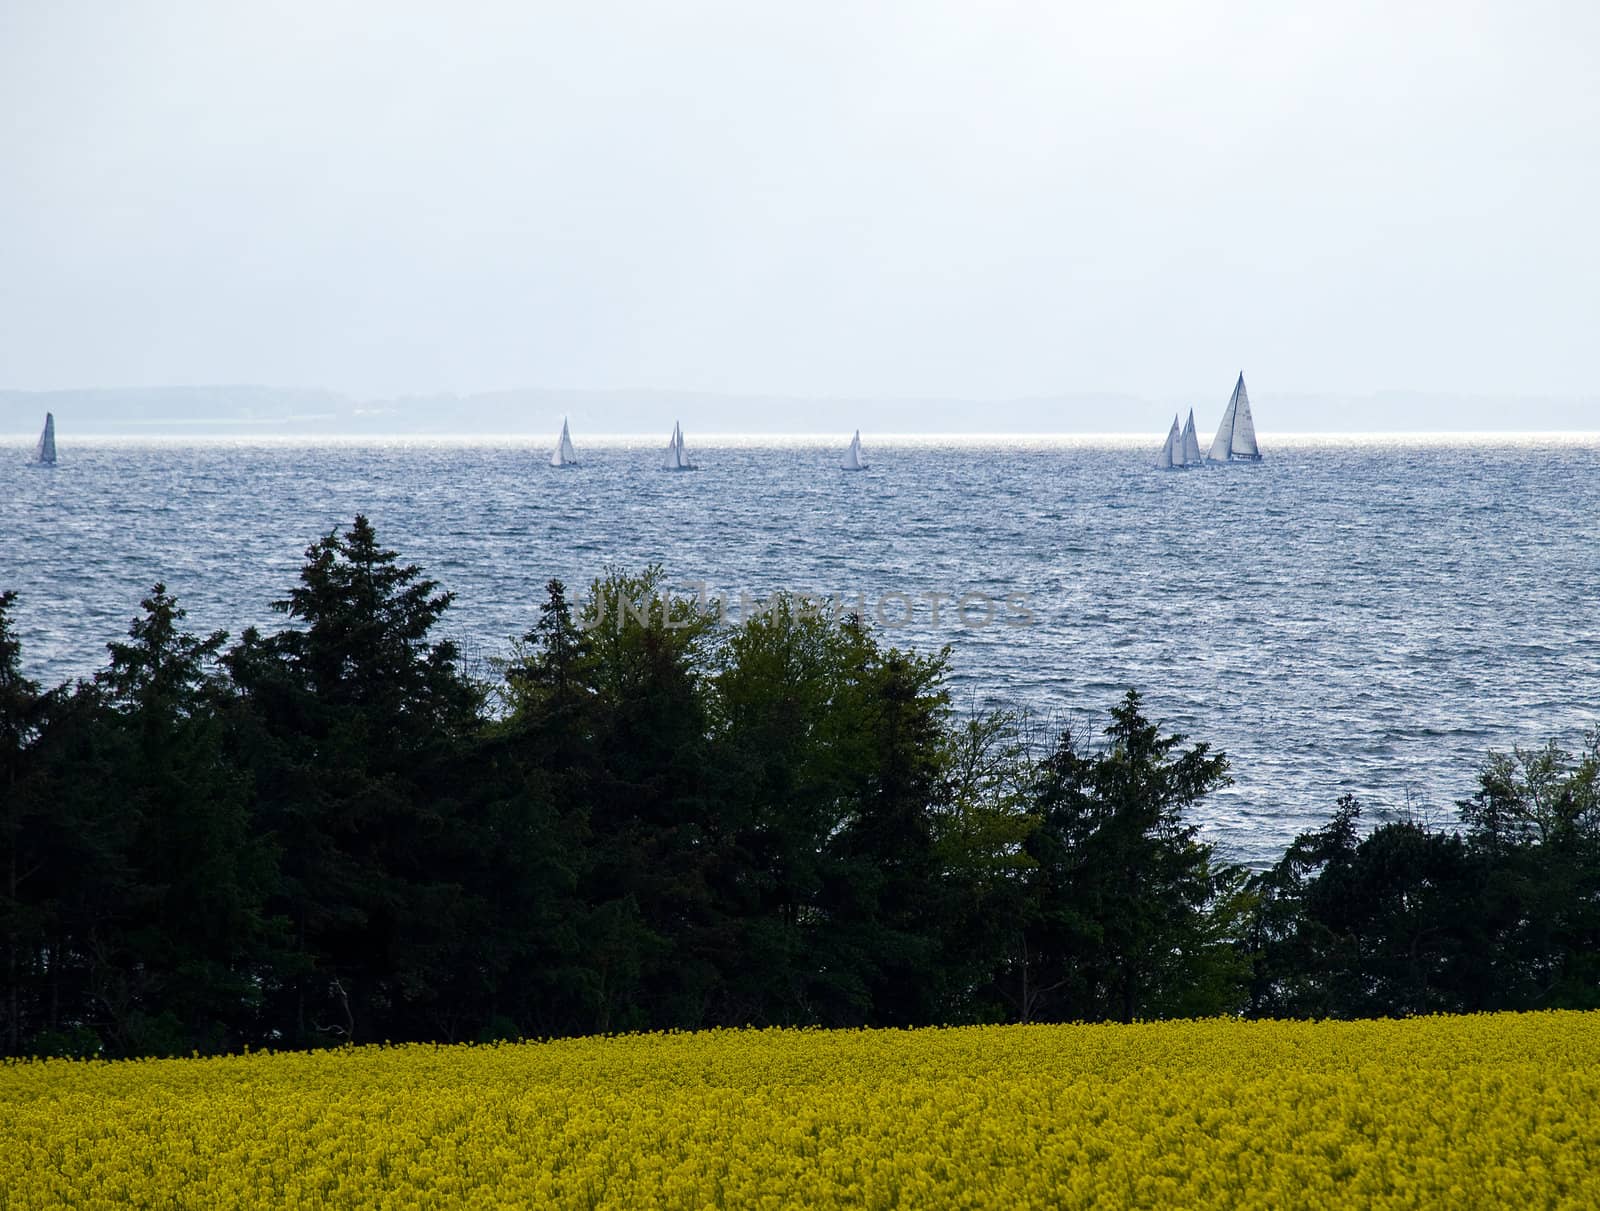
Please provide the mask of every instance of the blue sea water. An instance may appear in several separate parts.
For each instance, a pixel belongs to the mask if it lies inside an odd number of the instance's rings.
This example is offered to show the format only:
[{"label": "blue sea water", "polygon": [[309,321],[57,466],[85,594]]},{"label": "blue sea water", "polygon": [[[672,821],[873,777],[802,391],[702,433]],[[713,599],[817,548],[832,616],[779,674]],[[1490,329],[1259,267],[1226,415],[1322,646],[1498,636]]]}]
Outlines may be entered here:
[{"label": "blue sea water", "polygon": [[[833,596],[907,625],[887,631],[899,646],[951,646],[956,705],[1018,704],[1049,720],[1091,721],[1133,685],[1168,724],[1229,753],[1236,783],[1204,808],[1204,830],[1233,857],[1262,862],[1352,790],[1376,819],[1405,810],[1447,819],[1488,749],[1556,737],[1575,745],[1600,715],[1600,438],[1263,438],[1263,463],[1164,473],[1151,470],[1153,442],[1083,438],[866,441],[866,472],[838,471],[841,444],[765,438],[688,443],[699,472],[664,474],[656,442],[582,443],[578,469],[550,469],[546,446],[526,440],[351,442],[115,440],[63,445],[58,467],[29,467],[24,446],[0,447],[0,586],[21,593],[17,617],[28,672],[49,684],[93,672],[158,578],[186,604],[193,629],[284,625],[267,604],[291,587],[308,542],[365,511],[386,541],[458,594],[445,628],[484,664],[530,626],[549,576],[581,586],[610,563],[632,570],[659,561],[682,592],[701,581],[733,600],[783,589]],[[997,603],[988,626],[982,596]]]}]

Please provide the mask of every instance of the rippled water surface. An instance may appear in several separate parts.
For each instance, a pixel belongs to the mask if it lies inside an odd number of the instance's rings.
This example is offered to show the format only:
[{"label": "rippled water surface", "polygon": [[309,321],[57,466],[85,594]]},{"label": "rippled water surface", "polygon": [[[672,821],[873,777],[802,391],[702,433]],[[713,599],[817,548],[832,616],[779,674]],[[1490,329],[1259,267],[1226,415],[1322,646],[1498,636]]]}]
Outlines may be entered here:
[{"label": "rippled water surface", "polygon": [[[1206,829],[1235,857],[1268,857],[1351,789],[1375,806],[1448,812],[1488,748],[1555,736],[1574,742],[1600,718],[1600,441],[1562,438],[1267,440],[1263,464],[1161,474],[1149,469],[1151,442],[992,439],[867,444],[868,471],[836,470],[839,449],[806,442],[726,440],[690,449],[701,471],[676,476],[659,471],[654,447],[582,448],[583,466],[556,471],[531,443],[64,443],[53,470],[28,466],[22,446],[0,448],[0,587],[20,591],[19,624],[28,671],[48,683],[91,672],[156,578],[178,593],[195,628],[282,625],[267,605],[292,585],[306,543],[366,511],[383,539],[459,595],[447,626],[480,659],[526,629],[550,575],[583,584],[609,562],[635,569],[655,560],[681,585],[699,580],[736,597],[780,588],[917,604],[895,641],[920,647],[951,643],[958,706],[998,698],[1051,716],[1103,711],[1129,685],[1173,726],[1227,750],[1238,782],[1207,808]],[[1022,594],[1034,620],[1001,606],[991,626],[963,625],[952,606],[963,593]],[[934,626],[929,594],[949,595]]]}]

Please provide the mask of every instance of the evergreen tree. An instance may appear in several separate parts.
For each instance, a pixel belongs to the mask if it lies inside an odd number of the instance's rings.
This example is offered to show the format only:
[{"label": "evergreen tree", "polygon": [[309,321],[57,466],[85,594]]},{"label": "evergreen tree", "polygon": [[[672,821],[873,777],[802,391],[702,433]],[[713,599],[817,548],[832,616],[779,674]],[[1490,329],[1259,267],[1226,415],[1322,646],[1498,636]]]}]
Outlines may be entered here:
[{"label": "evergreen tree", "polygon": [[1460,836],[1431,830],[1414,820],[1390,821],[1358,840],[1359,804],[1347,795],[1325,829],[1301,837],[1262,882],[1261,908],[1257,915],[1253,1012],[1273,1015],[1359,1017],[1494,1008],[1483,978],[1487,952],[1480,868]]},{"label": "evergreen tree", "polygon": [[369,520],[359,515],[347,532],[334,531],[308,548],[299,584],[273,606],[295,625],[266,637],[251,629],[228,655],[227,666],[247,705],[237,736],[241,753],[254,775],[260,822],[282,852],[278,908],[292,922],[294,959],[281,972],[274,1011],[286,1037],[297,1043],[359,1039],[429,1037],[437,1030],[466,921],[476,912],[458,874],[469,866],[470,829],[461,827],[462,749],[479,728],[483,693],[460,672],[455,644],[431,636],[453,597],[379,543]]},{"label": "evergreen tree", "polygon": [[953,994],[941,956],[939,929],[948,891],[941,876],[935,818],[947,796],[948,650],[928,657],[877,647],[858,620],[846,625],[849,650],[844,674],[854,735],[841,741],[851,777],[841,819],[824,845],[824,879],[819,900],[819,960],[815,997],[824,1023],[903,1025],[940,1020]]},{"label": "evergreen tree", "polygon": [[21,938],[20,1033],[23,1053],[89,1055],[126,1053],[138,1039],[128,1030],[135,1007],[117,995],[122,968],[118,937],[129,916],[127,856],[135,820],[122,810],[120,773],[126,768],[124,747],[95,687],[80,683],[76,688],[62,687],[42,697],[35,736],[24,757],[24,776],[15,787],[7,811],[19,873],[12,918]]},{"label": "evergreen tree", "polygon": [[1359,844],[1360,803],[1353,795],[1342,795],[1328,823],[1320,830],[1298,836],[1280,860],[1255,880],[1257,903],[1252,919],[1250,942],[1253,963],[1250,1012],[1259,1017],[1330,1017],[1344,1009],[1349,996],[1329,980],[1329,973],[1354,963],[1358,956],[1350,950],[1353,940],[1346,911]]},{"label": "evergreen tree", "polygon": [[587,868],[588,788],[597,771],[589,647],[586,633],[575,623],[562,581],[550,580],[537,624],[514,646],[501,691],[509,711],[479,742],[474,783],[485,790],[486,828],[479,885],[487,889],[487,917],[474,934],[484,953],[474,967],[490,985],[487,1021],[501,1023],[495,1031],[548,1035],[593,1029],[597,993],[593,954],[585,952],[583,940],[601,932],[577,894]]},{"label": "evergreen tree", "polygon": [[43,705],[38,685],[21,672],[21,644],[14,632],[12,616],[17,594],[0,591],[0,847],[3,851],[3,886],[0,890],[0,918],[5,944],[6,994],[0,1012],[5,1016],[0,1042],[5,1054],[20,1055],[24,1038],[31,1036],[37,1012],[32,995],[41,943],[38,916],[28,901],[25,879],[37,864],[27,847],[24,783],[29,771],[31,752],[38,735]]},{"label": "evergreen tree", "polygon": [[1243,946],[1244,914],[1248,902],[1242,870],[1219,862],[1183,814],[1228,781],[1226,758],[1199,744],[1182,750],[1183,736],[1167,735],[1144,716],[1139,695],[1131,690],[1113,710],[1105,748],[1089,749],[1067,731],[1042,766],[1036,792],[1037,823],[1025,846],[1036,865],[1031,902],[1004,984],[1024,1021],[1046,1016],[1059,1020],[1187,1016],[1230,1011],[1242,1004],[1246,970]]},{"label": "evergreen tree", "polygon": [[106,710],[108,799],[122,816],[121,903],[117,922],[102,922],[100,997],[115,1013],[119,1045],[131,1053],[225,1049],[249,1038],[267,931],[262,911],[271,876],[272,856],[249,831],[247,783],[225,756],[220,715],[228,692],[213,670],[226,633],[198,637],[180,629],[185,612],[158,582],[129,629],[129,642],[109,644],[110,663],[95,679],[96,694]]},{"label": "evergreen tree", "polygon": [[[262,968],[265,933],[260,910],[271,858],[249,835],[243,781],[226,761],[218,719],[221,689],[210,669],[222,635],[200,639],[179,629],[184,613],[159,583],[130,627],[130,642],[110,644],[110,663],[93,681],[34,700],[27,774],[7,797],[8,852],[21,873],[7,899],[17,974],[11,983],[11,1049],[133,1055],[229,1049],[251,1038],[254,989]],[[31,688],[12,684],[11,702],[32,696]]]}]

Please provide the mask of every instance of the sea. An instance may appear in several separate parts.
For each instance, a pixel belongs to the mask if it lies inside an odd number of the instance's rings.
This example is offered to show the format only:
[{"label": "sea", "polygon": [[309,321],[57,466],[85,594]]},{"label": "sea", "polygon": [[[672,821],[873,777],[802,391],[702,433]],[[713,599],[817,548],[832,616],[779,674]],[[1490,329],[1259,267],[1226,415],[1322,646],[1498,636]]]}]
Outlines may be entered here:
[{"label": "sea", "polygon": [[782,591],[809,596],[819,608],[861,611],[895,647],[949,651],[951,700],[956,710],[1024,709],[1036,736],[1104,728],[1108,709],[1131,687],[1168,728],[1227,753],[1234,783],[1196,809],[1195,820],[1226,857],[1260,866],[1274,859],[1297,833],[1320,826],[1342,793],[1358,795],[1369,823],[1405,816],[1448,825],[1488,752],[1555,741],[1575,749],[1600,717],[1600,435],[1262,435],[1263,461],[1165,472],[1152,469],[1159,437],[864,437],[865,471],[840,470],[844,441],[768,437],[687,439],[694,473],[663,472],[660,439],[590,439],[576,432],[580,466],[552,469],[546,439],[62,439],[58,466],[33,467],[21,439],[0,447],[0,587],[19,593],[15,616],[26,672],[48,685],[93,674],[156,580],[178,596],[194,631],[287,625],[270,606],[293,586],[308,543],[364,512],[385,542],[457,595],[442,627],[484,675],[534,621],[547,579],[562,578],[578,596],[604,570],[661,564],[675,593],[705,596],[735,621]]}]

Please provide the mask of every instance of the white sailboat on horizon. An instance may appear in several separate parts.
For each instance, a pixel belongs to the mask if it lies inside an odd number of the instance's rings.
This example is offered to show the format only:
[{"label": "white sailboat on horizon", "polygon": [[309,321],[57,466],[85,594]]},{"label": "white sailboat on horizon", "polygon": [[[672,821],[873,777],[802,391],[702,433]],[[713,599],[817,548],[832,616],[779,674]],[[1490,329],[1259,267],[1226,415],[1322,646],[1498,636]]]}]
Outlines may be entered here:
[{"label": "white sailboat on horizon", "polygon": [[861,458],[860,430],[856,430],[850,445],[845,454],[841,464],[842,469],[849,471],[857,471],[864,470],[866,465]]},{"label": "white sailboat on horizon", "polygon": [[674,430],[665,453],[663,469],[670,471],[685,471],[698,470],[697,466],[688,460],[684,450],[684,443],[680,424],[675,422]]},{"label": "white sailboat on horizon", "polygon": [[1241,371],[1221,423],[1207,456],[1207,462],[1224,463],[1231,461],[1260,461],[1262,457],[1258,446],[1247,392]]},{"label": "white sailboat on horizon", "polygon": [[1177,417],[1175,413],[1171,427],[1158,455],[1155,465],[1156,469],[1169,470],[1183,467],[1183,441]]},{"label": "white sailboat on horizon", "polygon": [[52,412],[47,412],[43,429],[37,443],[35,453],[35,462],[41,465],[56,465],[57,457],[55,433],[55,424]]},{"label": "white sailboat on horizon", "polygon": [[1191,407],[1182,435],[1182,463],[1185,467],[1203,462],[1203,458],[1198,441],[1193,409]]},{"label": "white sailboat on horizon", "polygon": [[561,433],[550,459],[550,465],[554,467],[575,466],[577,461],[574,447],[570,437],[567,419],[564,417]]}]

